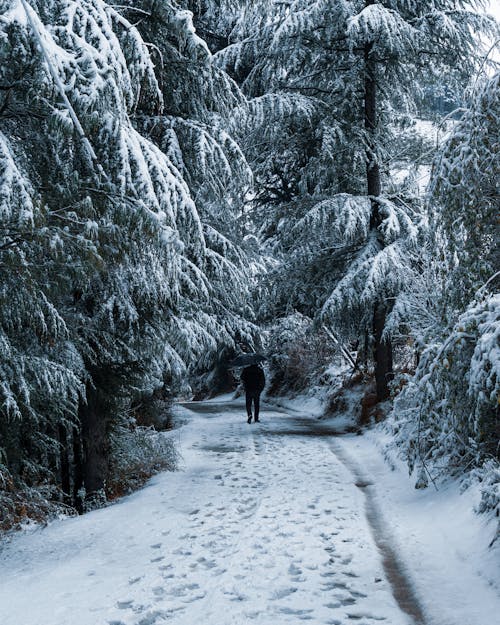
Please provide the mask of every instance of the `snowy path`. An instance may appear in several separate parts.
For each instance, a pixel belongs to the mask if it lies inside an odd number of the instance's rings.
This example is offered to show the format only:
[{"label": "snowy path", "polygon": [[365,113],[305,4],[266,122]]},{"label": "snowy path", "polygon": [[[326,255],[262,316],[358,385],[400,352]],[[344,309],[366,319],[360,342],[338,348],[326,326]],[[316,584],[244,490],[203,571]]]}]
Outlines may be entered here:
[{"label": "snowy path", "polygon": [[[383,529],[373,537],[365,511],[366,484],[359,482],[326,431],[310,431],[305,420],[265,409],[262,424],[246,425],[241,403],[194,405],[187,424],[178,433],[183,461],[183,471],[159,475],[143,490],[110,507],[79,518],[61,521],[35,533],[17,536],[0,553],[0,624],[5,625],[186,625],[270,625],[308,621],[316,625],[372,624],[409,625],[420,621],[419,609],[400,571],[391,573],[391,552],[385,553],[385,568],[379,551],[385,540]],[[398,605],[417,618],[409,617]],[[377,514],[370,520],[377,525]]]}]

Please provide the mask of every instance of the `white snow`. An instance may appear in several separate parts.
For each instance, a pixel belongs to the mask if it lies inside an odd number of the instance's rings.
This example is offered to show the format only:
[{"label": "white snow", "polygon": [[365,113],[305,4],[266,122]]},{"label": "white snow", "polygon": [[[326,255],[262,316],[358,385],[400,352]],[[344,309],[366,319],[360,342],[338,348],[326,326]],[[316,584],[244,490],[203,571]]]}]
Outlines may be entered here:
[{"label": "white snow", "polygon": [[462,494],[458,483],[452,481],[419,491],[414,488],[415,476],[410,477],[402,462],[395,458],[383,459],[382,453],[387,441],[383,432],[374,430],[360,437],[348,436],[338,440],[353,463],[376,484],[376,496],[396,546],[425,609],[426,622],[438,625],[486,625],[494,622],[500,613],[500,560],[498,547],[488,548],[496,532],[498,520],[488,516],[474,514],[474,508],[480,500],[479,489],[470,488]]},{"label": "white snow", "polygon": [[[470,512],[469,494],[460,497],[454,486],[445,492],[415,491],[399,466],[392,472],[379,453],[380,434],[334,437],[328,428],[337,425],[300,412],[304,400],[288,411],[264,406],[261,424],[247,424],[242,400],[226,398],[178,409],[184,425],[167,435],[176,437],[183,457],[181,471],[155,476],[144,489],[107,508],[80,517],[54,522],[47,528],[14,536],[0,551],[0,621],[1,625],[181,625],[278,624],[308,621],[318,625],[374,624],[409,625],[414,622],[398,605],[380,552],[381,540],[390,538],[409,578],[428,625],[487,625],[500,611],[498,564],[485,549],[492,528]],[[365,512],[370,497],[380,512],[374,534]]]},{"label": "white snow", "polygon": [[319,397],[308,394],[301,394],[292,398],[282,397],[270,399],[271,403],[292,413],[306,414],[312,417],[318,417],[322,415],[325,409],[324,402]]}]

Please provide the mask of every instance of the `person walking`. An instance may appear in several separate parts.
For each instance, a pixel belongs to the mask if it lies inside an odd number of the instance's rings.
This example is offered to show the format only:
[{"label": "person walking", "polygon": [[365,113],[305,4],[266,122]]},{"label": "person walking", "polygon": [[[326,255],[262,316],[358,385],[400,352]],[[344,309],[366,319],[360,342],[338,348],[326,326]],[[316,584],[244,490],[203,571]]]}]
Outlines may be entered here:
[{"label": "person walking", "polygon": [[260,395],[265,385],[265,376],[262,367],[257,364],[253,364],[244,368],[241,375],[241,379],[245,388],[246,398],[247,421],[250,425],[252,418],[252,404],[253,402],[254,414],[253,412],[254,422],[259,422],[260,399]]}]

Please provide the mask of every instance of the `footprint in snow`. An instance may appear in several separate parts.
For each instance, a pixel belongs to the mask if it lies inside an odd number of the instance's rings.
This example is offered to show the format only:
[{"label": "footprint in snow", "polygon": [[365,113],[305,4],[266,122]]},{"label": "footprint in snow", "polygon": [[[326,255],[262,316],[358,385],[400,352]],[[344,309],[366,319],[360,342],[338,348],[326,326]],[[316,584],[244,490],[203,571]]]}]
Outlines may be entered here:
[{"label": "footprint in snow", "polygon": [[201,564],[203,566],[207,569],[215,568],[216,564],[215,560],[208,560],[204,557],[201,557],[197,559],[197,563]]},{"label": "footprint in snow", "polygon": [[288,571],[291,576],[299,576],[302,574],[302,570],[293,563],[289,565]]},{"label": "footprint in snow", "polygon": [[153,611],[143,616],[135,625],[155,625],[164,622],[166,618],[170,616],[169,612],[163,611]]},{"label": "footprint in snow", "polygon": [[202,592],[198,594],[187,598],[182,600],[185,603],[193,603],[200,600],[205,598],[206,594],[206,592]]},{"label": "footprint in snow", "polygon": [[166,592],[164,587],[160,586],[158,586],[152,588],[153,594],[158,597],[163,596],[165,593]]},{"label": "footprint in snow", "polygon": [[238,589],[234,588],[233,590],[228,590],[224,591],[224,595],[228,596],[230,601],[233,602],[241,602],[246,601],[248,600],[248,596],[238,590]]},{"label": "footprint in snow", "polygon": [[119,609],[126,609],[131,608],[134,602],[134,600],[130,599],[132,600],[127,600],[117,601],[117,604],[116,604]]},{"label": "footprint in snow", "polygon": [[158,567],[159,570],[161,571],[165,571],[169,570],[173,568],[173,565],[171,564],[166,564]]},{"label": "footprint in snow", "polygon": [[173,587],[167,594],[173,596],[180,597],[184,597],[190,591],[198,589],[199,585],[195,583],[189,583],[187,584],[183,584]]},{"label": "footprint in snow", "polygon": [[164,556],[159,556],[157,557],[153,558],[149,561],[153,563],[154,563],[162,561],[164,558]]},{"label": "footprint in snow", "polygon": [[272,601],[273,600],[280,600],[294,593],[298,590],[296,587],[287,587],[289,588],[284,588],[276,590],[271,596]]},{"label": "footprint in snow", "polygon": [[315,610],[311,609],[295,609],[288,607],[283,607],[279,609],[283,614],[287,614],[301,617],[302,616],[306,616],[310,614]]},{"label": "footprint in snow", "polygon": [[343,607],[344,606],[348,606],[352,605],[356,603],[356,601],[354,598],[350,597],[343,598],[339,597],[337,597],[340,601]]},{"label": "footprint in snow", "polygon": [[331,602],[323,605],[326,605],[324,606],[330,609],[337,609],[342,606],[340,602],[334,602],[336,603]]}]

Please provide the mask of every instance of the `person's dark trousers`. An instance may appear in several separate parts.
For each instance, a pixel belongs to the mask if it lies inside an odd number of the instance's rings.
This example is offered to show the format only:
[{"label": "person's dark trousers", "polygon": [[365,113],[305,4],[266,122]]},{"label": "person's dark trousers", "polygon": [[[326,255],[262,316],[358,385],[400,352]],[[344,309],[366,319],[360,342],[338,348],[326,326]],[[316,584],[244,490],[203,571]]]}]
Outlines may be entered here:
[{"label": "person's dark trousers", "polygon": [[252,401],[254,408],[254,420],[258,420],[259,416],[260,406],[260,391],[246,391],[246,408],[248,417],[252,416]]}]

